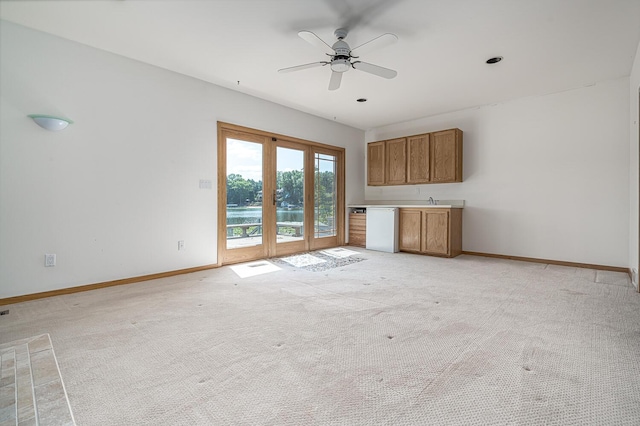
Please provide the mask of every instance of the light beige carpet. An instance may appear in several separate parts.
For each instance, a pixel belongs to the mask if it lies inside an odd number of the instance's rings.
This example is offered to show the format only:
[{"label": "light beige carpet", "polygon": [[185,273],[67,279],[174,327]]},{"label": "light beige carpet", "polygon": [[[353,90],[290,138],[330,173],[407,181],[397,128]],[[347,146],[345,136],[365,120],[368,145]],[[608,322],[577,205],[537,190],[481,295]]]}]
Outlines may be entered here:
[{"label": "light beige carpet", "polygon": [[391,254],[348,247],[364,260],[318,272],[281,263],[279,271],[241,279],[229,266],[176,277],[10,305],[11,314],[0,317],[0,342],[50,332],[76,421],[80,425],[592,425],[640,425],[640,298],[624,274],[469,256],[446,259],[401,253]]},{"label": "light beige carpet", "polygon": [[61,425],[75,425],[74,421],[49,335],[44,334],[11,342],[0,344],[1,373],[0,378],[0,425],[4,426],[15,425]]}]

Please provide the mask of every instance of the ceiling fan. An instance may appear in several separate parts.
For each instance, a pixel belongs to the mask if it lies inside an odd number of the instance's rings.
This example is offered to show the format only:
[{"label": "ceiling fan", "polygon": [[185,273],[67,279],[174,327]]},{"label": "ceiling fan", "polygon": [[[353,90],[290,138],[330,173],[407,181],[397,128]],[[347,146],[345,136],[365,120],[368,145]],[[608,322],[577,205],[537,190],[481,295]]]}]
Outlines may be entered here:
[{"label": "ceiling fan", "polygon": [[331,46],[311,31],[300,31],[298,34],[302,39],[319,48],[329,57],[329,60],[316,62],[281,69],[277,71],[283,73],[316,67],[329,65],[332,71],[328,89],[331,90],[337,90],[341,85],[342,74],[352,68],[370,73],[384,78],[391,79],[397,76],[397,71],[358,60],[360,55],[369,51],[387,46],[396,42],[398,38],[395,34],[387,33],[381,35],[352,49],[344,40],[348,34],[348,30],[344,28],[338,28],[334,33],[338,40]]}]

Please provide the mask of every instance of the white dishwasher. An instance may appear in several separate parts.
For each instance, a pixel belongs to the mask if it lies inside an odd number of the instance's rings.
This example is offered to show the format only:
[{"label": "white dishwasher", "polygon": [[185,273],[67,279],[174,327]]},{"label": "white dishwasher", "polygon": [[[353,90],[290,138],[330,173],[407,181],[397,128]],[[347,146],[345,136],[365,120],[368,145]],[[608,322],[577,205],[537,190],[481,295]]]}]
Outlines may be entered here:
[{"label": "white dishwasher", "polygon": [[366,211],[366,249],[393,253],[398,252],[398,237],[399,219],[398,208],[376,207],[368,207]]}]

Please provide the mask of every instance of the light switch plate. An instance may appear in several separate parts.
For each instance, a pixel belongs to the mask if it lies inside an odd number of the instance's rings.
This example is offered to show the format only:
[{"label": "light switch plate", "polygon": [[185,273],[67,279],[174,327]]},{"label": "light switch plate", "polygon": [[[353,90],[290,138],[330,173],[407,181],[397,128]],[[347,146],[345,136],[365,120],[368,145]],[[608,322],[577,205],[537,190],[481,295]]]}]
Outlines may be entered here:
[{"label": "light switch plate", "polygon": [[212,181],[210,180],[201,179],[199,182],[199,188],[202,189],[212,189]]}]

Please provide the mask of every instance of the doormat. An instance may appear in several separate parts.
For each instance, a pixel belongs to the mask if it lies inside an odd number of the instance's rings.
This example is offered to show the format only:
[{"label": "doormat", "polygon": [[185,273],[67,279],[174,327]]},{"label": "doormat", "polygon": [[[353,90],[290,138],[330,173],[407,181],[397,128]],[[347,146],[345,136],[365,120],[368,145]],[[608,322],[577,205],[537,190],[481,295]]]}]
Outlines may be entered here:
[{"label": "doormat", "polygon": [[323,250],[304,254],[271,259],[275,263],[294,267],[314,272],[319,272],[331,269],[345,266],[365,260],[366,259],[354,256],[361,253],[345,249],[337,248],[335,249]]},{"label": "doormat", "polygon": [[62,380],[54,351],[48,334],[44,334],[11,342],[0,344],[1,374],[0,382],[4,384],[0,388],[3,397],[0,401],[0,424],[50,424],[70,426],[75,424],[65,388]]}]

